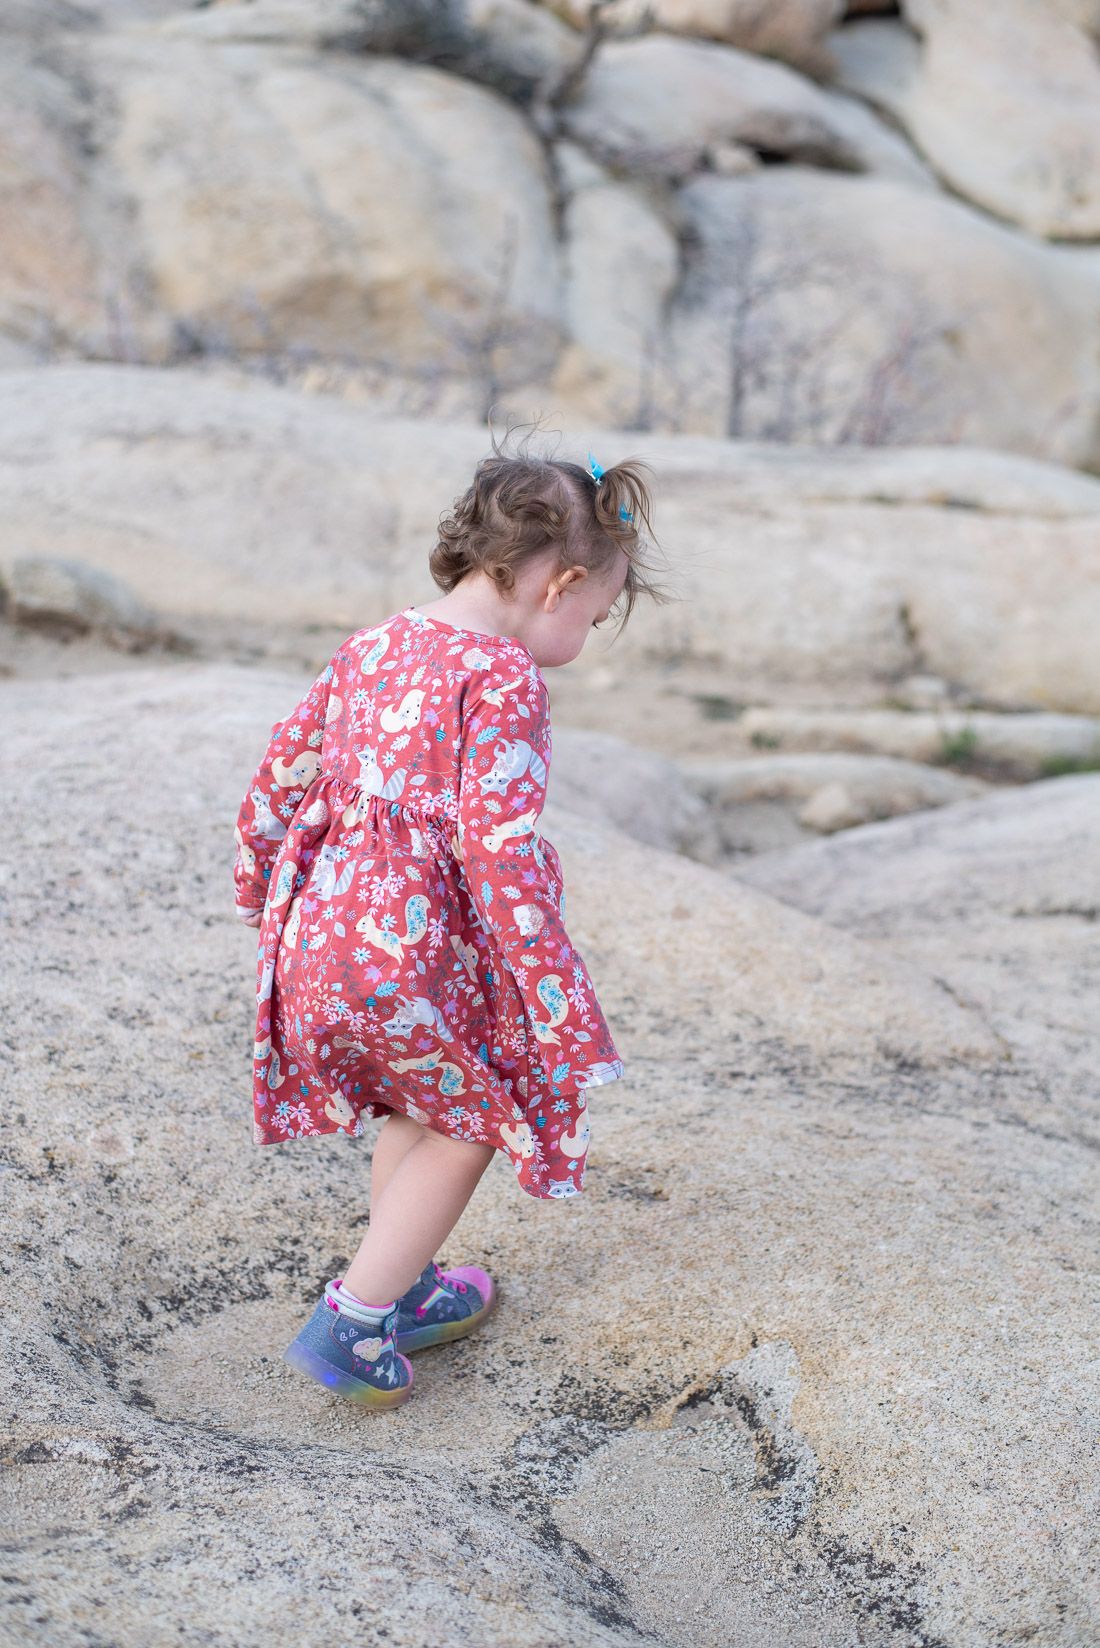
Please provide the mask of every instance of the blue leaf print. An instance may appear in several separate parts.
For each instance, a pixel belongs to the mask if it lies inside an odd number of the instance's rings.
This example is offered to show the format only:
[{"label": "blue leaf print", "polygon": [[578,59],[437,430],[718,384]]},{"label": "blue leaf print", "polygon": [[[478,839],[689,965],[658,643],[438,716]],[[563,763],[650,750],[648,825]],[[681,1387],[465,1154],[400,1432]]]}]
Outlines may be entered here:
[{"label": "blue leaf print", "polygon": [[483,729],[478,735],[475,744],[480,745],[492,739],[497,738],[500,734],[500,729],[494,726]]},{"label": "blue leaf print", "polygon": [[582,1042],[586,1042],[591,1040],[590,1032],[579,1030],[574,1033],[574,1039]]},{"label": "blue leaf print", "polygon": [[345,926],[340,922],[335,922],[333,930],[335,934],[341,937],[345,937]]},{"label": "blue leaf print", "polygon": [[557,1065],[552,1072],[552,1082],[558,1082],[563,1081],[568,1074],[570,1069],[570,1064],[568,1060]]},{"label": "blue leaf print", "polygon": [[491,904],[493,896],[493,890],[489,881],[482,881],[481,893],[483,904],[487,906]]}]

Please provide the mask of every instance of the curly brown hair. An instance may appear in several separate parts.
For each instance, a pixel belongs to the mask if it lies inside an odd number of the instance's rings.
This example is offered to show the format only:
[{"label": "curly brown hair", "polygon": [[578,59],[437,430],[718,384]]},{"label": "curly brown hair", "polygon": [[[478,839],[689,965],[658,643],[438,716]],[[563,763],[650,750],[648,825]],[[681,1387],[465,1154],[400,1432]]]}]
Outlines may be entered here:
[{"label": "curly brown hair", "polygon": [[449,593],[470,573],[480,571],[492,578],[500,593],[510,593],[515,586],[515,570],[553,544],[558,550],[558,571],[579,564],[596,576],[610,567],[620,549],[630,561],[623,588],[612,609],[622,606],[621,623],[625,624],[639,596],[644,595],[660,603],[674,598],[655,580],[640,522],[652,541],[652,496],[642,473],[652,466],[631,457],[605,469],[597,482],[581,464],[529,453],[525,448],[514,455],[506,453],[489,426],[493,453],[478,463],[471,486],[439,520],[437,544],[429,559],[430,576],[441,589]]}]

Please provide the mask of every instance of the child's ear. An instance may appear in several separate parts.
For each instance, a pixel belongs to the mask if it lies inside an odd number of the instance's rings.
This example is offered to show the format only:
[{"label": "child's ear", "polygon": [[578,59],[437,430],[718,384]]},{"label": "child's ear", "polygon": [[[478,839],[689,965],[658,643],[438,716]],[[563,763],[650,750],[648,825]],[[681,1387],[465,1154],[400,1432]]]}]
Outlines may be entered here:
[{"label": "child's ear", "polygon": [[548,586],[545,608],[549,613],[556,610],[562,592],[588,576],[588,569],[582,565],[576,564],[556,573]]}]

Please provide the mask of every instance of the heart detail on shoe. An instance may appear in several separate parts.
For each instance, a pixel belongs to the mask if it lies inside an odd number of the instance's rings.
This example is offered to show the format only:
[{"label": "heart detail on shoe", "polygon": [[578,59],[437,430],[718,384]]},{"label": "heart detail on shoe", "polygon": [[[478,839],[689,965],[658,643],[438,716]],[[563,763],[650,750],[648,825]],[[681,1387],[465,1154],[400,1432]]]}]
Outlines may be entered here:
[{"label": "heart detail on shoe", "polygon": [[383,1342],[382,1338],[376,1337],[369,1339],[363,1339],[355,1343],[352,1348],[354,1354],[367,1361],[372,1361],[379,1355]]}]

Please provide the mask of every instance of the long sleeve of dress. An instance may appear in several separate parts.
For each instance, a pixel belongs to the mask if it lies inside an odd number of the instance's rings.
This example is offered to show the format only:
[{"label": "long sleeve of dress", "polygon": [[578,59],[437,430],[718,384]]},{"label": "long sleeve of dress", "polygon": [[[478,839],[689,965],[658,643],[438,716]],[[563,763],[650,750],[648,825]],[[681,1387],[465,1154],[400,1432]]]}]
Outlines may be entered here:
[{"label": "long sleeve of dress", "polygon": [[516,980],[528,1022],[528,1032],[555,1094],[564,1095],[620,1078],[625,1071],[584,961],[570,941],[565,927],[562,867],[556,850],[540,833],[538,820],[544,804],[552,750],[547,688],[535,666],[509,666],[501,661],[468,689],[464,704],[461,743],[458,835],[464,879],[477,912]]},{"label": "long sleeve of dress", "polygon": [[272,727],[267,748],[250,781],[239,810],[235,827],[236,857],[234,868],[235,903],[239,910],[253,910],[264,906],[271,867],[300,801],[320,770],[322,741],[334,666],[329,662],[291,713]]}]

